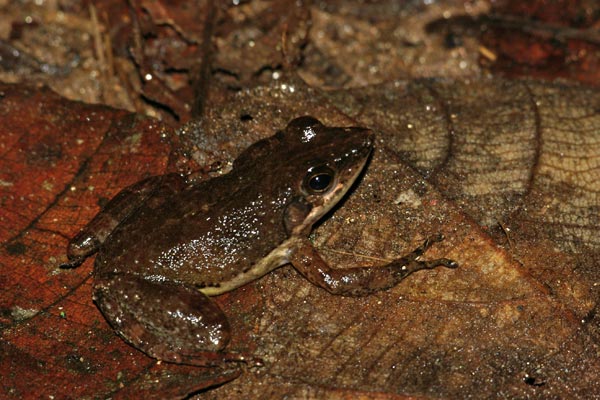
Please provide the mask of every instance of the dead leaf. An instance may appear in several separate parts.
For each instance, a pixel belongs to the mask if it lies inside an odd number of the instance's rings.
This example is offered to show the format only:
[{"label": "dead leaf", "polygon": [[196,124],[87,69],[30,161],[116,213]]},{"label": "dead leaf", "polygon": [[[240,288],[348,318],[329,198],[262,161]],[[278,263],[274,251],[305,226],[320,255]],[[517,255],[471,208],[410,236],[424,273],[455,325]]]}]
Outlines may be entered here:
[{"label": "dead leaf", "polygon": [[447,38],[450,42],[463,41],[465,37],[479,37],[480,64],[484,68],[489,69],[496,75],[512,77],[532,77],[549,80],[563,78],[583,82],[590,85],[597,85],[600,80],[600,33],[598,29],[600,10],[600,4],[593,0],[548,2],[543,0],[537,0],[525,2],[509,0],[495,3],[486,15],[458,14],[442,18],[428,24],[428,31]]},{"label": "dead leaf", "polygon": [[[599,168],[600,95],[596,89],[562,83],[475,78],[483,73],[476,61],[482,54],[499,55],[493,46],[482,52],[477,36],[494,21],[488,1],[400,5],[396,2],[331,2],[309,5],[292,2],[251,1],[215,10],[214,27],[195,21],[206,14],[205,1],[188,13],[165,6],[166,2],[96,2],[96,19],[87,5],[23,7],[3,3],[0,38],[34,58],[18,57],[1,79],[49,83],[63,94],[91,101],[107,101],[171,120],[189,118],[195,93],[204,93],[203,117],[175,132],[155,120],[111,108],[68,101],[40,86],[0,85],[0,205],[0,252],[1,394],[11,398],[109,398],[176,398],[202,390],[202,398],[507,398],[596,398],[600,393],[598,291]],[[428,251],[424,258],[451,257],[460,262],[460,269],[420,271],[390,290],[362,298],[335,297],[308,283],[292,267],[284,267],[260,280],[216,299],[230,319],[233,330],[231,349],[252,353],[266,362],[263,368],[208,369],[159,364],[117,338],[91,300],[92,259],[75,270],[59,270],[67,241],[120,189],[144,177],[169,171],[223,172],[243,148],[283,127],[292,117],[310,114],[330,125],[362,125],[377,130],[377,151],[358,187],[313,234],[312,239],[333,266],[377,265],[411,251],[424,237],[440,232],[447,238]],[[501,39],[511,55],[540,66],[556,48],[534,37],[531,47],[512,39],[515,27]],[[571,45],[582,65],[592,72],[598,46]],[[464,82],[441,79],[396,80],[402,78],[433,75],[468,77]],[[548,31],[551,18],[540,26],[529,21],[522,26],[540,34]],[[47,74],[49,67],[73,68],[67,76]],[[143,87],[145,73],[159,78],[155,87]],[[455,31],[451,24],[467,17],[467,25]],[[140,40],[136,59],[129,52],[135,40]],[[582,29],[594,28],[593,12]],[[542,19],[548,12],[526,10]]]},{"label": "dead leaf", "polygon": [[[358,121],[379,131],[380,149],[353,195],[315,232],[314,240],[334,265],[378,264],[410,251],[424,236],[441,231],[449,239],[428,253],[428,257],[449,256],[461,262],[460,270],[418,273],[394,289],[361,299],[338,298],[311,286],[292,270],[280,270],[261,280],[260,290],[266,309],[261,311],[263,328],[254,333],[258,352],[267,362],[263,374],[286,383],[274,396],[305,393],[306,387],[337,388],[410,394],[434,393],[449,398],[465,396],[469,389],[474,396],[494,397],[499,390],[511,397],[558,395],[566,397],[598,393],[596,376],[598,370],[595,320],[598,255],[592,231],[595,219],[597,171],[582,160],[594,160],[596,131],[600,121],[598,92],[580,87],[524,82],[488,80],[466,83],[428,81],[424,80],[329,93],[335,104]],[[281,107],[326,115],[323,99],[312,93],[302,101],[285,89],[305,90],[299,85],[281,84],[240,93],[230,109],[256,109],[250,121],[241,122],[232,115],[223,116],[238,126],[251,125],[251,130],[278,118]],[[247,374],[214,392],[225,398],[235,392],[259,398],[264,384],[264,377]],[[231,293],[231,303],[247,298],[248,293]],[[553,208],[541,207],[540,199],[552,202],[563,201]],[[278,97],[277,108],[271,106],[270,97]],[[586,377],[574,385],[573,375]]]},{"label": "dead leaf", "polygon": [[399,79],[436,76],[457,77],[473,77],[481,74],[477,59],[477,41],[467,35],[462,38],[460,46],[449,45],[443,36],[431,35],[425,29],[427,24],[437,19],[466,14],[472,16],[487,12],[489,5],[485,2],[474,2],[469,6],[457,2],[452,4],[434,2],[427,8],[418,3],[400,5],[395,1],[367,3],[357,2],[330,2],[313,6],[312,11],[313,26],[310,32],[309,45],[306,52],[306,62],[301,66],[299,73],[303,79],[314,86],[331,88],[364,86]]},{"label": "dead leaf", "polygon": [[[421,81],[387,85],[376,90],[330,93],[330,98],[349,113],[348,105],[362,104],[355,117],[379,131],[378,150],[364,178],[350,198],[316,231],[313,240],[333,265],[379,264],[410,251],[424,237],[441,231],[448,239],[428,252],[426,257],[449,256],[461,262],[458,270],[420,271],[392,290],[361,298],[337,297],[311,285],[288,266],[218,299],[231,320],[234,336],[231,349],[250,351],[266,360],[264,368],[245,370],[238,379],[211,392],[212,396],[260,397],[269,381],[272,396],[300,395],[316,387],[329,395],[345,390],[457,397],[470,392],[492,397],[500,388],[512,397],[544,393],[569,396],[596,392],[597,348],[593,326],[595,267],[593,241],[573,252],[572,236],[558,234],[573,231],[572,224],[544,222],[558,211],[538,205],[557,187],[551,178],[562,185],[563,208],[586,193],[573,190],[551,171],[563,171],[553,146],[530,149],[532,144],[563,144],[552,136],[572,132],[571,144],[564,150],[587,156],[598,121],[594,91],[569,86],[489,81],[467,84]],[[61,393],[42,372],[50,366],[55,375],[81,382],[81,375],[93,373],[93,384],[71,385],[69,393],[124,396],[147,379],[153,361],[123,343],[109,328],[90,300],[90,261],[74,271],[57,270],[67,239],[98,210],[98,201],[148,173],[150,159],[160,174],[173,147],[159,138],[169,132],[150,121],[136,120],[122,113],[111,117],[130,122],[105,123],[93,131],[89,123],[109,121],[98,117],[98,109],[67,107],[47,93],[30,96],[5,86],[3,104],[6,110],[46,109],[64,128],[46,124],[45,132],[63,132],[74,143],[96,139],[95,145],[78,147],[84,154],[74,156],[75,167],[57,169],[66,178],[45,203],[38,197],[8,208],[4,220],[20,215],[23,221],[11,235],[4,235],[2,280],[12,286],[3,296],[5,370],[29,380],[11,380],[6,392],[23,395],[33,387],[37,393]],[[222,143],[253,142],[302,111],[321,116],[329,123],[347,123],[323,97],[296,81],[240,92],[229,104],[231,114],[214,113],[205,122],[216,135],[215,149],[223,149]],[[28,154],[29,158],[10,160],[16,172],[49,165],[70,158],[53,156],[58,150],[31,150],[38,142],[16,117],[4,123],[15,136],[12,154]],[[221,375],[207,370],[193,380],[167,379],[182,372],[157,372],[165,386],[176,381],[190,390],[218,383]],[[46,366],[22,371],[12,361],[19,355]],[[548,162],[525,162],[520,170],[508,162],[513,153]],[[490,163],[497,170],[505,164],[507,177],[493,181],[486,172]],[[487,133],[497,146],[473,146],[473,140]],[[503,216],[506,231],[496,230],[490,215]],[[21,182],[14,173],[2,199],[10,199],[14,189],[10,182]],[[233,110],[252,111],[251,118],[236,118]],[[20,211],[33,207],[27,204],[42,204],[28,216]],[[380,113],[376,110],[399,110],[398,114]],[[504,190],[522,188],[508,197]],[[572,373],[582,378],[575,387]],[[555,278],[568,276],[568,285]]]}]

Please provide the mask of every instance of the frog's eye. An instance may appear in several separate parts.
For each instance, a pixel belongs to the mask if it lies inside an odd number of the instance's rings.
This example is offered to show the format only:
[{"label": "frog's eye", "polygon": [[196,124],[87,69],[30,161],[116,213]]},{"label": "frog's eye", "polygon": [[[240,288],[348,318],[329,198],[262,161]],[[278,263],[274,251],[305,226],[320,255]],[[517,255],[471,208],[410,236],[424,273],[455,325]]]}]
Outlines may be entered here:
[{"label": "frog's eye", "polygon": [[319,167],[311,168],[305,178],[304,185],[305,189],[311,194],[318,194],[323,193],[330,189],[333,186],[335,174],[333,170],[326,166],[321,166]]}]

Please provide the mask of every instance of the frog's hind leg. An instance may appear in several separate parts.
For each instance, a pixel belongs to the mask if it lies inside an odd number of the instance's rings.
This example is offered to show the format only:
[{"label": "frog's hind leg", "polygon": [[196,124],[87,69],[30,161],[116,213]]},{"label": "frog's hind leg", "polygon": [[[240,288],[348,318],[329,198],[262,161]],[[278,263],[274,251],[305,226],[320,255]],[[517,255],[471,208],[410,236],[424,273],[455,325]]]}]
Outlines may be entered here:
[{"label": "frog's hind leg", "polygon": [[152,282],[134,275],[120,274],[100,279],[97,277],[94,283],[94,299],[106,318],[116,331],[130,344],[152,357],[167,362],[200,366],[220,365],[228,361],[247,361],[242,354],[222,353],[230,338],[229,326],[225,316],[216,303],[195,288],[172,282]]},{"label": "frog's hind leg", "polygon": [[154,176],[138,182],[120,191],[68,244],[67,256],[70,261],[60,266],[64,268],[73,268],[81,264],[87,257],[96,252],[108,236],[121,221],[140,207],[151,196],[158,191],[177,192],[185,185],[184,179],[179,174],[170,174],[161,176]]}]

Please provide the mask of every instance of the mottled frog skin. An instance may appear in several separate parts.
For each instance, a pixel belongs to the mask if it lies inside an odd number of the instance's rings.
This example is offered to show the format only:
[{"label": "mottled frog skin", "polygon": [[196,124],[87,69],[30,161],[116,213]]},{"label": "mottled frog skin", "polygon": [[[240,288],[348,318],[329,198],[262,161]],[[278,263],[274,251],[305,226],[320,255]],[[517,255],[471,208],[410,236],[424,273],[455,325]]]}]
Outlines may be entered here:
[{"label": "mottled frog skin", "polygon": [[128,342],[150,356],[168,362],[205,366],[247,360],[243,354],[223,351],[231,336],[226,314],[209,298],[256,280],[279,266],[290,263],[311,282],[335,294],[356,296],[390,288],[414,271],[442,266],[453,268],[458,265],[448,258],[422,262],[416,259],[439,237],[428,240],[412,253],[385,266],[331,269],[307,239],[313,225],[342,198],[362,171],[373,149],[373,133],[367,129],[327,127],[314,118],[306,116],[292,120],[282,131],[249,147],[235,160],[231,173],[202,182],[175,174],[147,178],[123,190],[70,242],[67,253],[70,261],[66,266],[75,267],[91,254],[98,252],[94,268],[94,300],[113,328]]}]

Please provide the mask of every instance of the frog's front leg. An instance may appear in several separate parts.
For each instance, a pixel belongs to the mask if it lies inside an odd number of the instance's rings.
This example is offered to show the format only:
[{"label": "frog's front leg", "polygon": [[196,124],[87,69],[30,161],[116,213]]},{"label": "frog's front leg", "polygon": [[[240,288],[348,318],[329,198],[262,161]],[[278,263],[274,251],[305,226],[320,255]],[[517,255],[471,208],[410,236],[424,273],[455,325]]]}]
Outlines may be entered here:
[{"label": "frog's front leg", "polygon": [[100,309],[113,328],[130,344],[152,357],[167,362],[199,366],[216,366],[229,361],[240,362],[249,361],[243,354],[221,352],[230,340],[230,328],[226,317],[215,302],[195,288],[178,283],[165,281],[155,282],[130,274],[114,274],[94,277],[94,299]]},{"label": "frog's front leg", "polygon": [[369,294],[373,292],[388,289],[394,286],[411,273],[424,269],[431,269],[441,266],[449,268],[455,268],[459,265],[453,260],[443,258],[427,261],[417,260],[433,243],[440,241],[444,238],[440,235],[425,240],[423,244],[409,254],[382,267],[358,267],[342,269],[331,269],[320,256],[308,239],[304,239],[290,257],[290,261],[297,270],[310,281],[334,294],[353,296],[360,296]]},{"label": "frog's front leg", "polygon": [[158,190],[172,192],[176,192],[182,189],[185,184],[184,178],[177,174],[169,174],[161,176],[154,176],[138,182],[120,191],[69,243],[67,250],[67,255],[69,262],[62,265],[63,268],[70,268],[78,266],[89,256],[96,252],[108,236],[120,222],[137,209],[151,196]]}]

